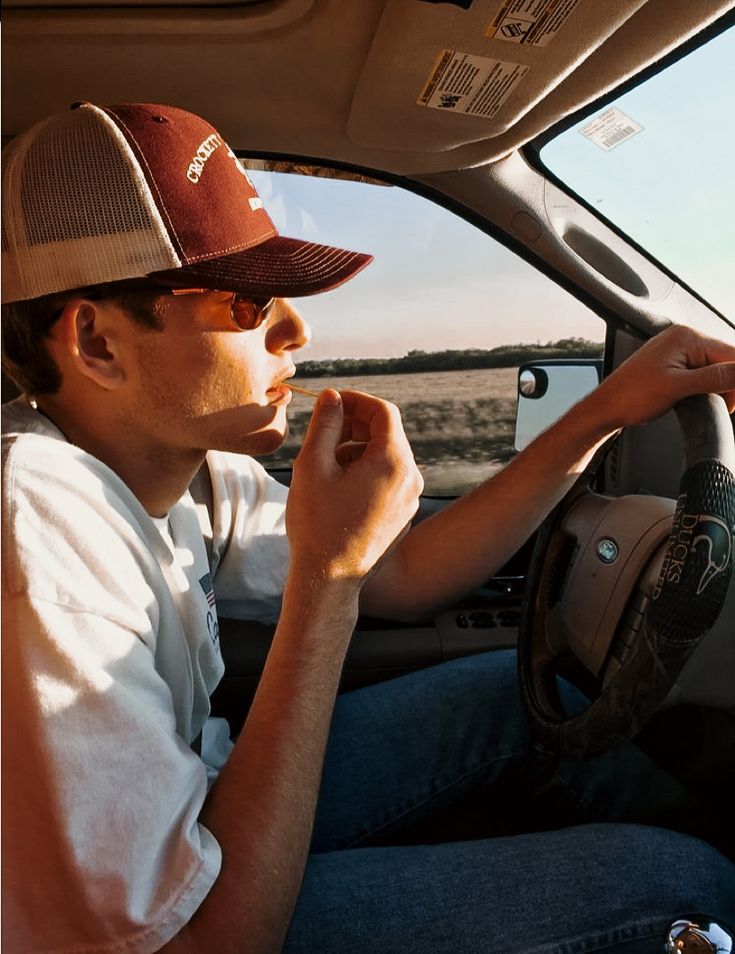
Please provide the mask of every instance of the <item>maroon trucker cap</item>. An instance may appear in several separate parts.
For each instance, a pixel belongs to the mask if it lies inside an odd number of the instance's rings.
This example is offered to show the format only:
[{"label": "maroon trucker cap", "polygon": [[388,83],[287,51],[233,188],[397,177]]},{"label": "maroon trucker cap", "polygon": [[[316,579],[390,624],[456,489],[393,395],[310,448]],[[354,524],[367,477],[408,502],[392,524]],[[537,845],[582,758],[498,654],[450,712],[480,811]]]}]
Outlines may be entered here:
[{"label": "maroon trucker cap", "polygon": [[311,295],[339,286],[371,261],[372,256],[279,235],[243,166],[218,132],[202,118],[175,107],[147,104],[127,104],[102,108],[83,102],[38,124],[11,142],[3,157],[3,227],[2,234],[3,302],[33,298],[54,292],[106,282],[146,276],[178,286],[242,291],[246,294],[283,297]]}]

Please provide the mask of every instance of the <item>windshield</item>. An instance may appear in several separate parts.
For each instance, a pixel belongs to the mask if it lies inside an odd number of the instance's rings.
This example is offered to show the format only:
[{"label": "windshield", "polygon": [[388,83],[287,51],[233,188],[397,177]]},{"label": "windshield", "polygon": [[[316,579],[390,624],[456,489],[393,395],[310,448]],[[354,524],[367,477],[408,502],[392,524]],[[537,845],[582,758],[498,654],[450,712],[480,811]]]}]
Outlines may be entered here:
[{"label": "windshield", "polygon": [[735,153],[735,28],[730,28],[640,85],[599,109],[557,136],[540,150],[541,161],[567,186],[730,319],[735,317],[735,194],[732,175],[732,158]]}]

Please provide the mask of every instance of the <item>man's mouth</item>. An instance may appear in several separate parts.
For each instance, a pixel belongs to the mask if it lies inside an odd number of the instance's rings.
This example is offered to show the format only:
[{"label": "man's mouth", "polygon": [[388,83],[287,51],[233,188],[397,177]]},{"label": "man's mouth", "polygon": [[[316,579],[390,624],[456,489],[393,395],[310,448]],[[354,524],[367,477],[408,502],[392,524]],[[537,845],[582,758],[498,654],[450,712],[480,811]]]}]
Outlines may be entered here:
[{"label": "man's mouth", "polygon": [[265,395],[267,402],[271,404],[289,403],[291,399],[292,394],[286,383],[286,379],[293,376],[293,371],[266,390]]}]

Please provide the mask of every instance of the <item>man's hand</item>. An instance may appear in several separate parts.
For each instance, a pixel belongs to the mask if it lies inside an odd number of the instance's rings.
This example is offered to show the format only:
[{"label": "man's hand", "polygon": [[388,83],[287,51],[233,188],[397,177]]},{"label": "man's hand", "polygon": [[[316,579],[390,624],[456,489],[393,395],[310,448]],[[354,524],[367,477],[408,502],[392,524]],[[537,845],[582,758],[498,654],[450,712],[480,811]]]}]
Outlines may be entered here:
[{"label": "man's hand", "polygon": [[644,423],[662,414],[684,398],[697,393],[717,393],[723,396],[731,413],[735,410],[735,347],[700,334],[692,329],[682,326],[674,326],[654,337],[631,356],[584,402],[589,413],[596,415],[601,430],[613,431],[621,427]]},{"label": "man's hand", "polygon": [[405,530],[416,510],[423,483],[404,432],[398,409],[392,404],[360,392],[325,390],[319,398],[302,448],[295,462],[287,510],[287,527],[292,553],[292,568],[307,574],[316,571],[325,578],[362,581]]}]

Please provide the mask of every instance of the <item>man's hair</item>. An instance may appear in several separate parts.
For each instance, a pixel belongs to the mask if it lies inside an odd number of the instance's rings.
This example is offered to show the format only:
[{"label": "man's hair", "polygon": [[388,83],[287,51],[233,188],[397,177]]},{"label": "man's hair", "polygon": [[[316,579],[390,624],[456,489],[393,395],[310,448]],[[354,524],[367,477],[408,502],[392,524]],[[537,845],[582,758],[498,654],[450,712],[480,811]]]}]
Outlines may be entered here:
[{"label": "man's hair", "polygon": [[2,368],[21,390],[32,395],[57,393],[62,383],[62,375],[47,346],[47,339],[67,302],[76,297],[111,300],[116,302],[133,322],[146,329],[160,331],[163,327],[161,308],[161,290],[140,280],[124,280],[56,293],[29,300],[2,304]]}]

